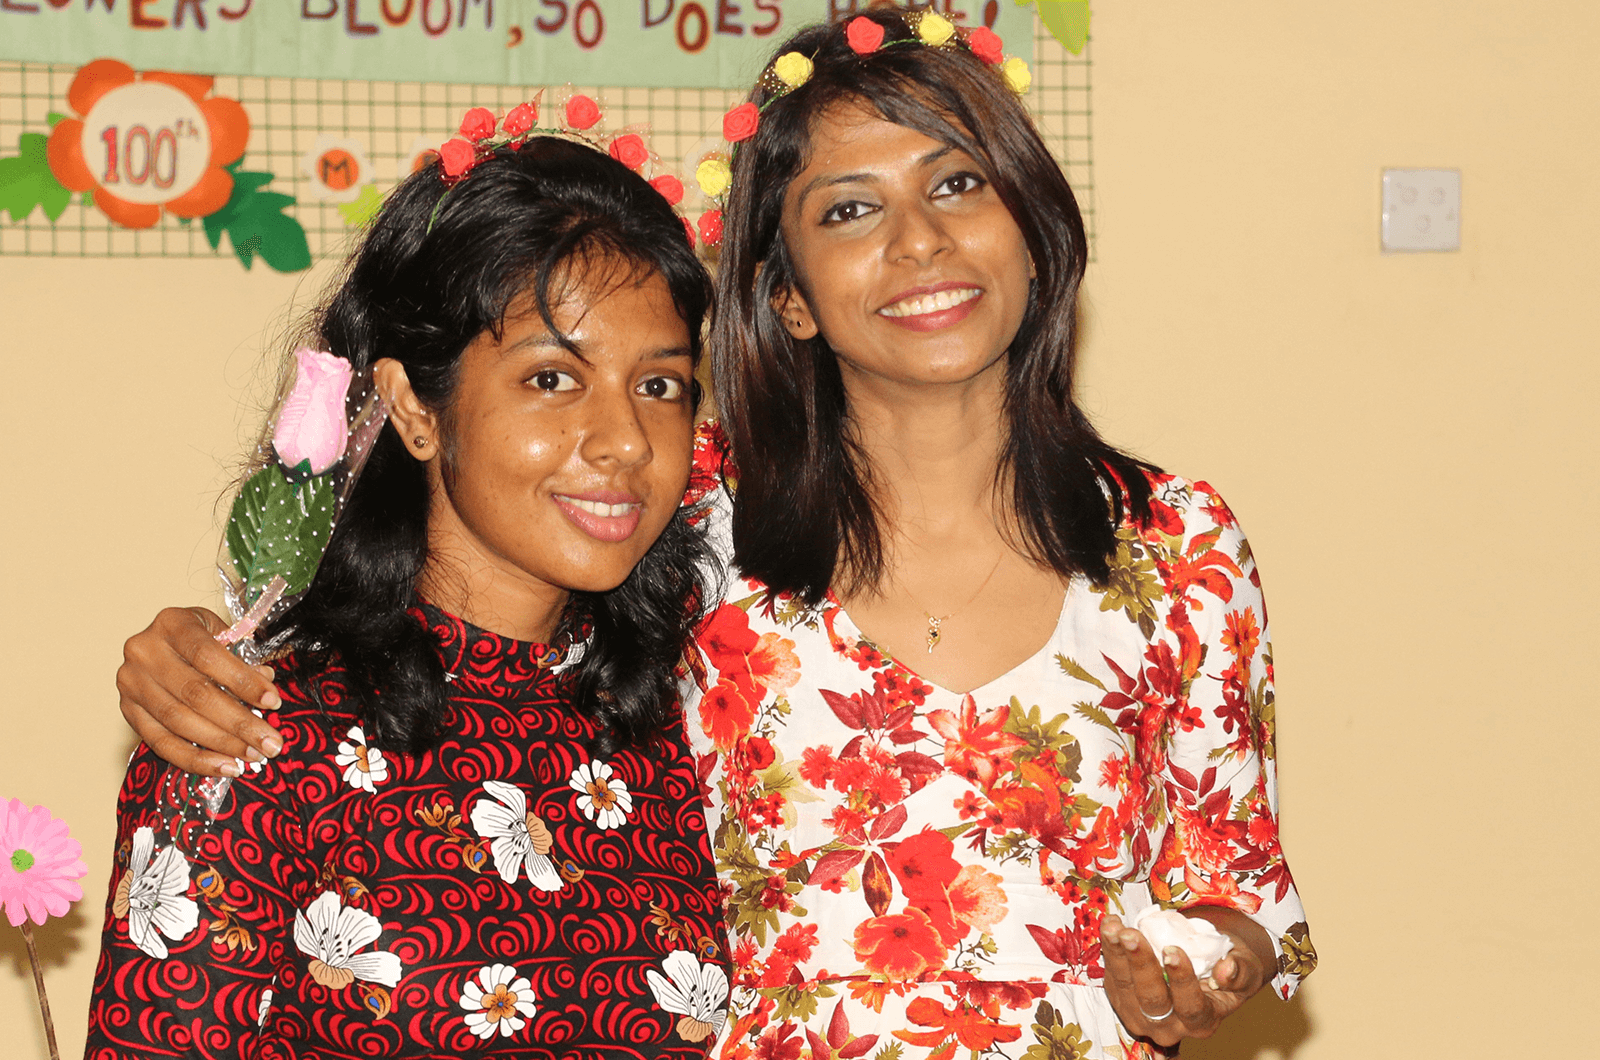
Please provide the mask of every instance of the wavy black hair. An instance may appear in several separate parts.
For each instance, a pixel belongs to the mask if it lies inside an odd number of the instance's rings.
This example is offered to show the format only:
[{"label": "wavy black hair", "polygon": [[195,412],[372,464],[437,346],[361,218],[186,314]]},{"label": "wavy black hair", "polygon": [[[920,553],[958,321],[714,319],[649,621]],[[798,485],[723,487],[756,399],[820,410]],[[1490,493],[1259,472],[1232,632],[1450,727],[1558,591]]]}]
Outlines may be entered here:
[{"label": "wavy black hair", "polygon": [[[550,308],[577,271],[601,261],[621,262],[635,279],[661,275],[688,330],[696,363],[713,297],[709,276],[692,251],[681,219],[645,180],[598,150],[557,137],[535,136],[518,148],[502,147],[451,189],[443,184],[435,161],[394,189],[348,264],[345,276],[314,318],[314,340],[362,370],[383,357],[399,360],[417,397],[447,424],[461,355],[485,331],[499,339],[512,303],[528,296],[555,333]],[[309,677],[335,660],[346,669],[376,743],[418,753],[437,742],[447,710],[447,687],[436,645],[424,626],[408,615],[427,556],[428,485],[425,472],[389,424],[378,437],[307,595],[265,631],[294,649],[291,667]],[[575,592],[562,619],[560,636],[590,630],[573,691],[578,709],[600,723],[602,749],[647,741],[674,717],[674,667],[682,658],[706,594],[699,582],[707,547],[681,510],[621,586],[606,592]]]},{"label": "wavy black hair", "polygon": [[764,76],[749,98],[761,109],[758,131],[736,149],[718,276],[721,311],[711,334],[718,409],[739,481],[732,526],[736,562],[742,573],[815,604],[838,577],[846,589],[876,588],[884,572],[883,531],[869,463],[855,442],[836,354],[821,335],[806,341],[789,336],[774,307],[779,296],[800,285],[780,229],[786,189],[808,162],[815,123],[841,106],[857,105],[964,152],[976,160],[1021,229],[1036,270],[1024,319],[1006,354],[1005,441],[995,485],[1005,493],[1026,553],[1065,576],[1081,572],[1104,583],[1125,511],[1147,521],[1150,466],[1104,443],[1073,398],[1077,297],[1087,255],[1085,230],[1072,190],[1017,97],[998,72],[962,45],[925,47],[896,7],[873,7],[861,15],[884,27],[884,44],[869,55],[857,55],[837,22],[802,29],[772,53],[798,52],[814,63],[810,79],[787,95],[774,75]]}]

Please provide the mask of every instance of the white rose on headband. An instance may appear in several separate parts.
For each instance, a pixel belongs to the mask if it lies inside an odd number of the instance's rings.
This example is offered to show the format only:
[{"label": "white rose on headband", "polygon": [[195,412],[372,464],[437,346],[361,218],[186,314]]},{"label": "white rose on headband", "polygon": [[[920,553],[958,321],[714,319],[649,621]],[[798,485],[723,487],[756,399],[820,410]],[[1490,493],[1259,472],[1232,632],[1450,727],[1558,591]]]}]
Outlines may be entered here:
[{"label": "white rose on headband", "polygon": [[1151,905],[1134,916],[1131,926],[1143,934],[1159,957],[1167,946],[1177,946],[1189,957],[1196,977],[1203,978],[1209,975],[1217,963],[1232,950],[1232,941],[1207,920],[1187,917],[1174,910],[1167,910]]}]

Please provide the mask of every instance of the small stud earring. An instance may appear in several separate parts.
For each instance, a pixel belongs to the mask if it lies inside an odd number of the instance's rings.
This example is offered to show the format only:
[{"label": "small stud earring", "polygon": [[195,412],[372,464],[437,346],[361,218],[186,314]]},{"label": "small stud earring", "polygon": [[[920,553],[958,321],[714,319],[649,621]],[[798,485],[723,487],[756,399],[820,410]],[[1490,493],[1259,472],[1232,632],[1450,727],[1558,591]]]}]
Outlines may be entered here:
[{"label": "small stud earring", "polygon": [[414,446],[420,449],[428,447],[429,441],[427,437],[419,435],[413,438]]}]

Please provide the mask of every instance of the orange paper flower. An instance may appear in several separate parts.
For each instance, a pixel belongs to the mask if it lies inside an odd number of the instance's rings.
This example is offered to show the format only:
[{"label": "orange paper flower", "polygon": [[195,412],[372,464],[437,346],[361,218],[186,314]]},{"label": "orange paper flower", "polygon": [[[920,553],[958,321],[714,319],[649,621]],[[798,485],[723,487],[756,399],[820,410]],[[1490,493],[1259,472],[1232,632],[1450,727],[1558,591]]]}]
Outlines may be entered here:
[{"label": "orange paper flower", "polygon": [[180,218],[204,217],[223,208],[233,191],[233,177],[224,168],[244,155],[251,123],[237,100],[208,96],[215,80],[209,76],[154,71],[139,73],[117,60],[101,59],[82,66],[68,89],[68,102],[81,118],[65,118],[54,127],[47,145],[47,159],[55,178],[72,191],[92,192],[97,206],[117,224],[130,228],[148,228],[158,223],[163,209]]}]

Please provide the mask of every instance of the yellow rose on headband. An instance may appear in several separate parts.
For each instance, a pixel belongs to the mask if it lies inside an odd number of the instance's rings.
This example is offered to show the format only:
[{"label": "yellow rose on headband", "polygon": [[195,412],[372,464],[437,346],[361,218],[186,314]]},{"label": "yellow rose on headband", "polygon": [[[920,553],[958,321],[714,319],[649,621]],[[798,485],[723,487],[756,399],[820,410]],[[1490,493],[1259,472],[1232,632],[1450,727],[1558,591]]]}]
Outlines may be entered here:
[{"label": "yellow rose on headband", "polygon": [[774,71],[778,78],[791,88],[798,88],[809,80],[813,72],[813,62],[801,53],[791,51],[785,53],[778,58],[774,66]]},{"label": "yellow rose on headband", "polygon": [[1027,63],[1019,57],[1012,57],[1002,65],[1001,72],[1010,88],[1019,95],[1026,93],[1031,85],[1031,72]]},{"label": "yellow rose on headband", "polygon": [[954,33],[954,27],[951,22],[936,13],[929,12],[924,14],[918,22],[917,31],[920,38],[927,44],[937,46],[946,43]]},{"label": "yellow rose on headband", "polygon": [[731,182],[731,171],[729,165],[721,159],[711,158],[700,163],[696,170],[696,180],[704,194],[709,197],[716,197],[726,191]]}]

